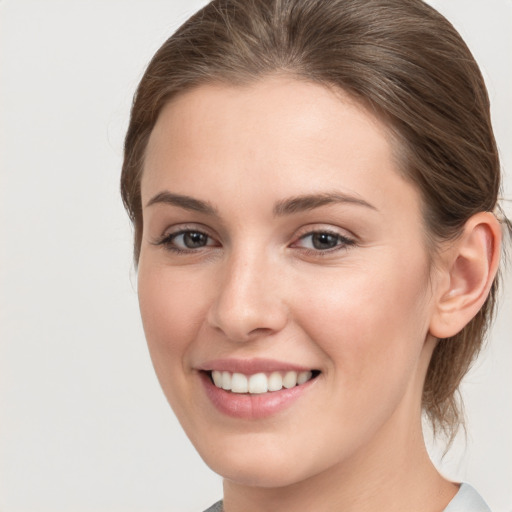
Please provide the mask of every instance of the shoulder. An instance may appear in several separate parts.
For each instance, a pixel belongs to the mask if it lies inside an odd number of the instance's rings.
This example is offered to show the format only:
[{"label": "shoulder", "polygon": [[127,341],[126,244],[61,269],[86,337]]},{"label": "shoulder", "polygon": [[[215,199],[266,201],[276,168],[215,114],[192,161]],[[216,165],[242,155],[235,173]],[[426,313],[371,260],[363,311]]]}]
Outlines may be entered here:
[{"label": "shoulder", "polygon": [[[443,512],[491,512],[491,510],[480,495],[473,487],[466,483],[462,483],[458,492]],[[203,512],[223,512],[222,501],[219,501]]]},{"label": "shoulder", "polygon": [[490,508],[479,494],[473,487],[466,483],[462,483],[458,492],[443,512],[491,512]]},{"label": "shoulder", "polygon": [[222,501],[219,501],[204,511],[205,512],[223,512],[223,510]]}]

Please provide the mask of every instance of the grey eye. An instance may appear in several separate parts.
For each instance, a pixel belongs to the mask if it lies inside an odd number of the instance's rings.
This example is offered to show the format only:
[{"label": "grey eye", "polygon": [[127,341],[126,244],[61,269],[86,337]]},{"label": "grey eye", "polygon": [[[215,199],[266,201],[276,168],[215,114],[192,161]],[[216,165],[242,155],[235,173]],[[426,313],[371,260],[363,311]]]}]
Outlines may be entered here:
[{"label": "grey eye", "polygon": [[355,241],[335,232],[323,231],[314,231],[302,236],[293,246],[309,250],[315,251],[319,253],[326,252],[333,249],[342,249],[354,245]]},{"label": "grey eye", "polygon": [[311,242],[313,247],[318,250],[324,250],[332,248],[336,246],[340,241],[340,236],[329,233],[323,233],[314,233],[311,235]]},{"label": "grey eye", "polygon": [[183,249],[195,249],[204,247],[208,245],[209,241],[209,237],[204,233],[196,231],[187,231],[176,234],[172,237],[172,241],[173,245]]}]

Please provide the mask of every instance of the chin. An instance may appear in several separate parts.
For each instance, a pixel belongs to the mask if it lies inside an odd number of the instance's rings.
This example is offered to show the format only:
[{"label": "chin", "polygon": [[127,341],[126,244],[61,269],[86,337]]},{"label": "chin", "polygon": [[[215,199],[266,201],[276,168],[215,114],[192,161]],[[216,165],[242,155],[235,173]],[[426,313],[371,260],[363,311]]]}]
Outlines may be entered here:
[{"label": "chin", "polygon": [[269,462],[264,458],[260,456],[257,460],[229,460],[215,461],[211,464],[208,464],[211,469],[225,479],[232,481],[240,485],[251,487],[266,488],[283,488],[294,484],[304,479],[304,477],[297,473],[296,468],[291,472],[290,464],[277,464],[273,461]]},{"label": "chin", "polygon": [[223,478],[244,486],[264,488],[283,488],[307,479],[327,468],[318,467],[322,461],[309,460],[305,456],[303,447],[290,446],[286,447],[286,443],[266,442],[262,439],[244,440],[242,435],[238,442],[234,436],[224,443],[220,442],[201,445],[196,444],[196,448],[205,462],[212,470]]}]

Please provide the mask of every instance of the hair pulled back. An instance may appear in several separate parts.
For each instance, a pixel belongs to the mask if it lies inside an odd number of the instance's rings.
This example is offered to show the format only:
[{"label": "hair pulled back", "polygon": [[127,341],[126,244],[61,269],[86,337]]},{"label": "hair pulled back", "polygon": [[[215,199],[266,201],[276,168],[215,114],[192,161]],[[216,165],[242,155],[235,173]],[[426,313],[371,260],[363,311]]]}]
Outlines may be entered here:
[{"label": "hair pulled back", "polygon": [[[165,42],[152,59],[137,89],[126,138],[121,183],[122,198],[134,226],[134,257],[138,263],[142,233],[142,211],[140,185],[146,146],[151,132],[164,105],[179,93],[203,84],[223,82],[244,85],[273,73],[289,74],[295,78],[341,88],[385,119],[393,135],[402,174],[418,188],[423,198],[423,216],[430,247],[434,251],[439,242],[457,237],[466,221],[478,211],[496,211],[500,182],[500,164],[490,119],[489,102],[483,78],[473,57],[458,33],[444,17],[420,0],[213,0],[188,20]],[[496,280],[482,309],[463,330],[451,338],[440,340],[434,351],[423,389],[423,408],[434,426],[453,436],[462,419],[457,393],[460,382],[480,348],[494,309],[497,287]]]}]

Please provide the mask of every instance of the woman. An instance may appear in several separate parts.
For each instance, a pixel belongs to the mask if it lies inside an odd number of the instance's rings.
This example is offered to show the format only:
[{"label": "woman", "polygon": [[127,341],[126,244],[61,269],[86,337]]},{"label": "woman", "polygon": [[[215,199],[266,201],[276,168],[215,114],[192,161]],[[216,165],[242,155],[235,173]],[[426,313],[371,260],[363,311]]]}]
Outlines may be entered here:
[{"label": "woman", "polygon": [[422,437],[421,416],[424,410],[436,430],[453,436],[462,420],[455,391],[479,349],[495,303],[503,218],[497,202],[500,183],[499,160],[490,122],[488,99],[480,72],[464,42],[447,21],[420,0],[214,0],[184,24],[157,52],[138,87],[126,140],[122,180],[123,199],[135,227],[135,258],[139,273],[139,299],[144,327],[157,377],[182,426],[206,463],[224,478],[224,500],[211,509],[228,511],[291,510],[489,510],[475,490],[443,479],[429,460]]}]

